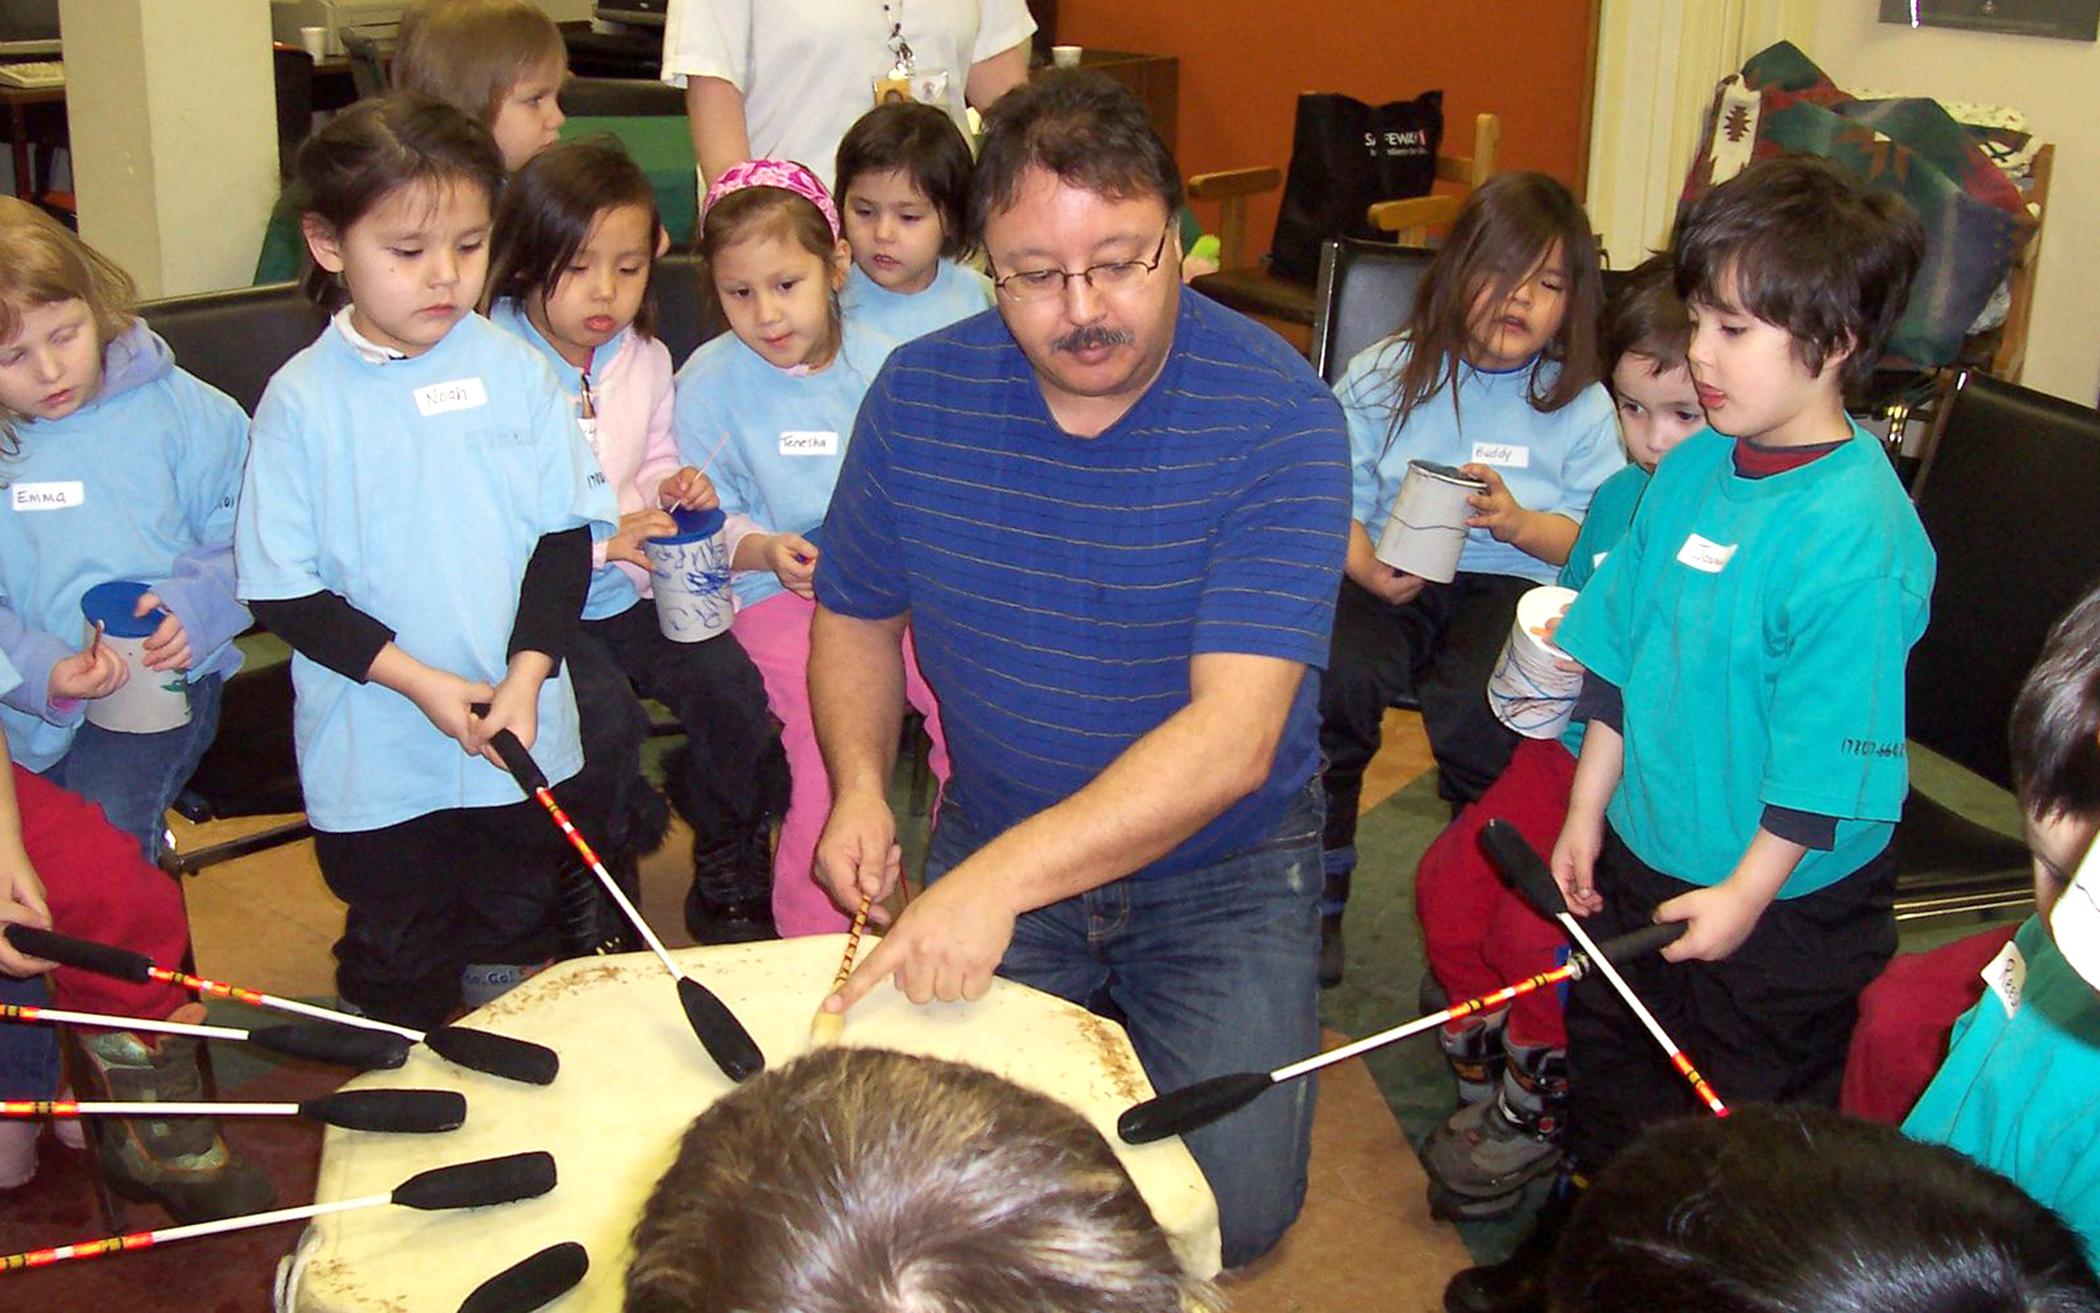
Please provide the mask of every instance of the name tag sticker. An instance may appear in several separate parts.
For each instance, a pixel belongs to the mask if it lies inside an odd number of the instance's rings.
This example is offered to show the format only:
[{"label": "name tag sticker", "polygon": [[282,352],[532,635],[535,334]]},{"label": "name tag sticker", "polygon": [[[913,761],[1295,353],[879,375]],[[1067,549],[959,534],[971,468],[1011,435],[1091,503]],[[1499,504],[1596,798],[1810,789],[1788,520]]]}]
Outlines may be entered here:
[{"label": "name tag sticker", "polygon": [[429,385],[415,390],[413,395],[420,414],[427,418],[447,413],[477,408],[489,404],[483,381],[478,376]]},{"label": "name tag sticker", "polygon": [[1592,566],[1593,572],[1602,565],[1609,555],[1608,551],[1598,552],[1593,555]]},{"label": "name tag sticker", "polygon": [[782,456],[823,456],[836,455],[839,448],[839,435],[834,431],[783,431],[779,436],[778,454]]},{"label": "name tag sticker", "polygon": [[9,488],[10,504],[16,512],[41,511],[75,508],[83,505],[85,500],[84,482],[80,481],[18,482]]},{"label": "name tag sticker", "polygon": [[1982,978],[1990,991],[1999,1001],[2007,1017],[2013,1016],[2020,1006],[2027,970],[2023,955],[2014,942],[2008,941],[1981,973]]},{"label": "name tag sticker", "polygon": [[1679,562],[1706,573],[1717,574],[1723,570],[1737,550],[1738,544],[1722,544],[1716,543],[1696,533],[1691,533],[1675,557]]},{"label": "name tag sticker", "polygon": [[1472,450],[1471,462],[1510,468],[1529,468],[1530,451],[1527,446],[1503,443],[1474,443]]}]

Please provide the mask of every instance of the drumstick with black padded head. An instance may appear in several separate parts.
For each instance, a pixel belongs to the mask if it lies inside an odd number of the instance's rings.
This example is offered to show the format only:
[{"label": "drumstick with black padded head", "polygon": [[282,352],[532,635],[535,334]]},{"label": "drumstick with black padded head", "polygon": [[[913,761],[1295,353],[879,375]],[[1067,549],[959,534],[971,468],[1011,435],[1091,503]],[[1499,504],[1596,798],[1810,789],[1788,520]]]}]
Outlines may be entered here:
[{"label": "drumstick with black padded head", "polygon": [[734,1081],[741,1081],[765,1068],[764,1055],[748,1032],[726,1005],[712,992],[682,970],[552,794],[551,785],[521,741],[506,728],[490,736],[489,743],[526,794],[539,802],[585,862],[660,963],[675,981],[681,1004],[693,1031],[713,1060]]},{"label": "drumstick with black padded head", "polygon": [[299,1102],[236,1102],[0,1100],[0,1119],[67,1118],[101,1116],[159,1119],[187,1116],[293,1116],[347,1129],[387,1133],[425,1134],[452,1131],[465,1123],[467,1099],[456,1091],[412,1089],[351,1089]]},{"label": "drumstick with black padded head", "polygon": [[1131,1106],[1118,1117],[1117,1134],[1127,1144],[1144,1144],[1197,1129],[1245,1105],[1274,1086],[1471,1015],[1496,1008],[1516,998],[1562,981],[1580,979],[1607,956],[1625,959],[1657,951],[1684,933],[1681,924],[1650,926],[1571,954],[1565,964],[1437,1012],[1268,1072],[1240,1072],[1211,1077]]},{"label": "drumstick with black padded head", "polygon": [[158,966],[144,954],[18,924],[8,924],[0,932],[13,947],[25,955],[138,983],[157,981],[257,1007],[299,1015],[345,1027],[394,1035],[413,1043],[422,1043],[451,1062],[487,1074],[531,1084],[549,1085],[558,1073],[559,1057],[546,1046],[465,1026],[440,1026],[426,1032],[190,975]]},{"label": "drumstick with black padded head", "polygon": [[387,1205],[434,1211],[491,1206],[538,1197],[552,1191],[558,1180],[552,1154],[535,1151],[435,1168],[411,1176],[390,1192],[62,1245],[0,1257],[0,1272],[37,1268],[71,1260],[83,1260],[177,1241]]},{"label": "drumstick with black padded head", "polygon": [[589,1269],[589,1255],[582,1244],[571,1241],[558,1243],[542,1249],[483,1282],[460,1304],[459,1313],[520,1313],[541,1308],[580,1284]]},{"label": "drumstick with black padded head", "polygon": [[[1547,864],[1513,824],[1500,818],[1489,821],[1479,834],[1479,842],[1491,863],[1536,912],[1560,923],[1580,949],[1594,950],[1594,941],[1567,908],[1566,901]],[[1671,1063],[1690,1085],[1695,1095],[1716,1116],[1727,1117],[1729,1109],[1678,1044],[1673,1040],[1608,959],[1599,961],[1599,971],[1668,1056]]]},{"label": "drumstick with black padded head", "polygon": [[0,1005],[0,1020],[59,1023],[123,1031],[172,1034],[204,1039],[248,1042],[281,1055],[331,1065],[368,1069],[392,1069],[402,1067],[411,1043],[400,1035],[328,1025],[271,1026],[252,1029],[128,1017],[22,1005]]}]

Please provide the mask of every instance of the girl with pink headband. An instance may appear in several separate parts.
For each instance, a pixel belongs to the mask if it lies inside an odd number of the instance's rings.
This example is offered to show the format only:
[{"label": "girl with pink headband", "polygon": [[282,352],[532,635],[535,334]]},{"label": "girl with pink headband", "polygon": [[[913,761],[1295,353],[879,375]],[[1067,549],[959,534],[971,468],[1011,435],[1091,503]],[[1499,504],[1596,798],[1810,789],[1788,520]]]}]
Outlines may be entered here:
[{"label": "girl with pink headband", "polygon": [[[793,161],[760,159],[727,168],[709,189],[703,205],[700,245],[730,330],[699,348],[677,374],[673,427],[683,460],[709,469],[725,512],[738,613],[731,631],[762,674],[772,712],[780,721],[793,784],[774,859],[773,911],[779,932],[789,936],[838,931],[848,923],[813,876],[813,853],[832,800],[811,717],[806,672],[820,530],[863,397],[895,342],[841,313],[838,297],[851,259],[835,205],[812,171]],[[947,758],[936,706],[904,638],[908,699],[925,716],[935,776],[946,783]]]}]

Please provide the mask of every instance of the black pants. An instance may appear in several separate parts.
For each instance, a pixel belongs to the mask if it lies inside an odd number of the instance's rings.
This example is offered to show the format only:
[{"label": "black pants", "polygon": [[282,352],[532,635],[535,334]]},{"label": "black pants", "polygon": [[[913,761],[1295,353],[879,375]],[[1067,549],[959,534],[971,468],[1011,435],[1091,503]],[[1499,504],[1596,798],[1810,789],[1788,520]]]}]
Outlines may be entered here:
[{"label": "black pants", "polygon": [[[1771,903],[1742,947],[1723,962],[1667,963],[1657,955],[1619,965],[1619,972],[1726,1103],[1801,1102],[1836,1107],[1859,995],[1893,956],[1897,937],[1892,913],[1895,860],[1886,851],[1847,877],[1815,893]],[[1664,1053],[1603,977],[1594,974],[1570,987],[1566,1011],[1571,1102],[1568,1150],[1586,1173],[1600,1170],[1649,1123],[1705,1112]],[[1657,904],[1696,888],[1648,867],[1608,828],[1595,879],[1605,907],[1584,921],[1584,929],[1598,941],[1648,925]]]},{"label": "black pants", "polygon": [[[555,955],[557,943],[551,920],[560,871],[574,858],[565,838],[539,804],[528,800],[506,806],[443,810],[371,831],[315,833],[316,854],[325,883],[349,907],[344,935],[336,944],[338,991],[343,1000],[379,1019],[422,1029],[443,1023],[461,1003],[460,972],[468,963],[533,963]],[[555,788],[583,833],[604,808],[585,774]]]},{"label": "black pants", "polygon": [[1439,795],[1456,804],[1476,800],[1506,767],[1518,737],[1494,718],[1486,698],[1486,683],[1514,618],[1517,600],[1535,584],[1513,576],[1461,573],[1449,584],[1428,583],[1413,602],[1392,607],[1351,581],[1342,583],[1321,690],[1321,732],[1327,812],[1323,842],[1330,874],[1354,868],[1353,844],[1364,771],[1380,745],[1383,714],[1397,697],[1411,693],[1419,701],[1427,735],[1439,769]]}]

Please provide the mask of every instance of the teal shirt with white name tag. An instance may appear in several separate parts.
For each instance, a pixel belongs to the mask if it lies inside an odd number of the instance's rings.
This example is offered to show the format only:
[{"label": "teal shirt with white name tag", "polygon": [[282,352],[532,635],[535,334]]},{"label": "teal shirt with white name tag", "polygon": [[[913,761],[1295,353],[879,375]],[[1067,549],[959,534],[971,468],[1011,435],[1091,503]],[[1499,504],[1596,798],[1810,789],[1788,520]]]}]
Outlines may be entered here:
[{"label": "teal shirt with white name tag", "polygon": [[[748,515],[765,532],[805,534],[823,523],[863,397],[896,343],[850,317],[845,321],[841,348],[827,368],[810,374],[778,369],[729,332],[700,346],[677,372],[672,426],[683,462],[704,468],[717,487],[724,513]],[[736,570],[731,583],[739,608],[754,605],[785,591],[772,569]]]},{"label": "teal shirt with white name tag", "polygon": [[1925,628],[1936,560],[1911,504],[1875,440],[1855,428],[1853,440],[1804,466],[1756,480],[1735,473],[1732,439],[1706,430],[1687,439],[1659,467],[1625,537],[1574,604],[1557,635],[1563,649],[1624,692],[1625,773],[1606,811],[1613,828],[1645,863],[1675,878],[1708,887],[1728,878],[1747,848],[1767,805],[1836,817],[1834,848],[1807,852],[1779,894],[1784,899],[1816,891],[1851,873],[1885,848],[1908,787],[1904,706],[1906,656]]},{"label": "teal shirt with white name tag", "polygon": [[[1561,569],[1555,583],[1578,592],[1588,586],[1599,567],[1626,534],[1651,478],[1649,472],[1631,463],[1599,485],[1566,563]],[[1572,719],[1559,738],[1570,754],[1578,757],[1588,722]]]},{"label": "teal shirt with white name tag", "polygon": [[[364,358],[334,326],[275,375],[257,409],[235,545],[240,592],[246,600],[284,600],[328,589],[395,631],[397,646],[429,666],[493,684],[501,682],[525,567],[544,534],[616,521],[617,507],[553,374],[532,349],[479,316],[469,316],[421,356],[378,363]],[[317,829],[332,832],[374,830],[438,810],[510,804],[521,797],[513,779],[485,759],[468,756],[405,697],[375,683],[360,683],[294,655],[295,735],[309,817]],[[541,688],[534,756],[551,781],[564,781],[582,765],[576,710],[565,667]]]}]

